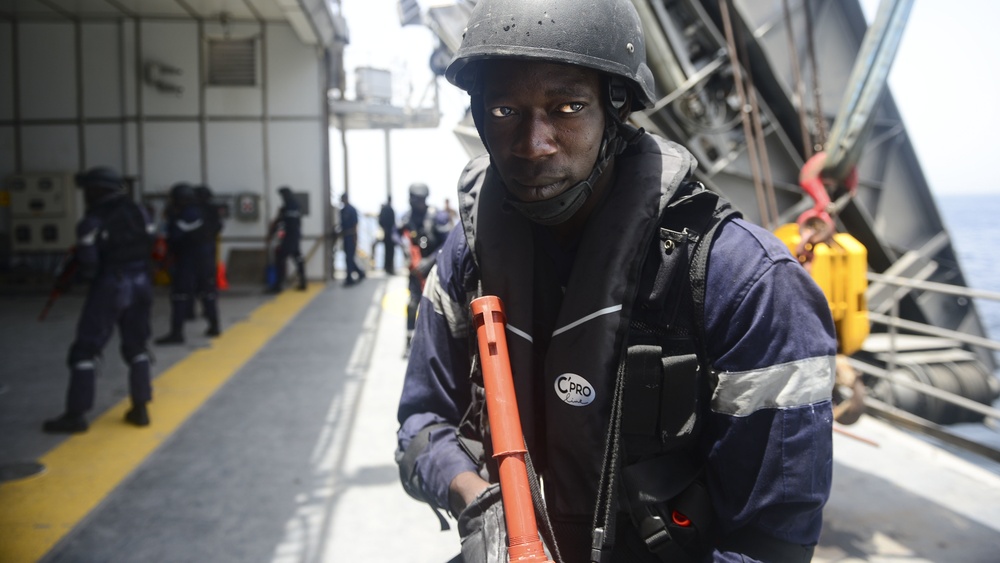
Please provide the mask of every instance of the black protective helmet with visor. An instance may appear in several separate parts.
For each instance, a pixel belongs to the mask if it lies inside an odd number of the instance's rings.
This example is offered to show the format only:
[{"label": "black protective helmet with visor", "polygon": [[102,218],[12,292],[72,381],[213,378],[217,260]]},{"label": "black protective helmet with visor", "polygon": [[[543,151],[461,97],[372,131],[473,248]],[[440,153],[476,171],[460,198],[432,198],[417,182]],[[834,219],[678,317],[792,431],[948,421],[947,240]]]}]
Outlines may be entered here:
[{"label": "black protective helmet with visor", "polygon": [[598,71],[606,80],[608,94],[606,106],[608,119],[598,157],[589,177],[554,198],[536,202],[521,202],[509,196],[507,203],[535,222],[545,225],[556,225],[569,219],[583,204],[592,192],[594,184],[612,158],[638,137],[630,128],[621,122],[618,111],[628,102],[630,112],[652,106],[654,98],[652,73],[646,63],[644,36],[638,15],[630,0],[480,0],[471,14],[460,47],[445,74],[448,81],[468,92],[472,98],[472,113],[481,137],[483,136],[481,86],[485,78],[481,63],[489,60],[512,59],[574,65]]}]

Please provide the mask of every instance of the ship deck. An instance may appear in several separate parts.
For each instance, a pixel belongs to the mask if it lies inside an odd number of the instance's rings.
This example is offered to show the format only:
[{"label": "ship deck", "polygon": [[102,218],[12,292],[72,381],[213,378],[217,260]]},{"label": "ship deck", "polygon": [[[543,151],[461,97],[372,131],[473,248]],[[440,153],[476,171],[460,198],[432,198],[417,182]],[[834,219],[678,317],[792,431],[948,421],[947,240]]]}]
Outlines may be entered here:
[{"label": "ship deck", "polygon": [[[233,288],[220,298],[224,334],[215,340],[202,337],[203,321],[189,323],[187,344],[176,347],[155,346],[154,393],[149,428],[136,429],[121,421],[127,405],[126,377],[115,338],[106,348],[90,432],[65,438],[41,433],[42,420],[61,413],[67,379],[65,357],[83,298],[79,291],[62,297],[43,324],[36,320],[46,296],[34,291],[0,296],[0,562],[83,561],[341,562],[346,561],[447,562],[459,553],[457,531],[442,532],[431,511],[402,492],[394,462],[396,405],[403,381],[406,277],[378,277],[377,272],[357,287],[312,283],[307,291],[268,296],[253,288]],[[827,508],[823,535],[814,562],[983,562],[1000,560],[1000,472],[995,465],[967,459],[868,416],[846,430],[858,437],[835,433],[834,491]],[[167,331],[167,298],[161,288],[154,307],[154,336]],[[38,466],[42,472],[22,477]]]}]

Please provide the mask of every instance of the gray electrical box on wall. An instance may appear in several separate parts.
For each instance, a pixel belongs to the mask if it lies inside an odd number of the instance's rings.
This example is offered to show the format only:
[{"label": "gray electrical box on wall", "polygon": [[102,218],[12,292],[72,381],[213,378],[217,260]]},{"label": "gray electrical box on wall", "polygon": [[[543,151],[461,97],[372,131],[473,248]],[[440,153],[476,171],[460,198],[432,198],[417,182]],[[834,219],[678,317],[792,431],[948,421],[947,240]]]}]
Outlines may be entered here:
[{"label": "gray electrical box on wall", "polygon": [[82,194],[76,188],[71,173],[40,173],[9,176],[4,184],[10,198],[10,232],[11,248],[13,252],[32,252],[65,251],[75,243],[75,226],[81,217],[83,209]]},{"label": "gray electrical box on wall", "polygon": [[234,216],[238,221],[256,221],[260,216],[260,195],[252,192],[243,192],[235,195]]}]

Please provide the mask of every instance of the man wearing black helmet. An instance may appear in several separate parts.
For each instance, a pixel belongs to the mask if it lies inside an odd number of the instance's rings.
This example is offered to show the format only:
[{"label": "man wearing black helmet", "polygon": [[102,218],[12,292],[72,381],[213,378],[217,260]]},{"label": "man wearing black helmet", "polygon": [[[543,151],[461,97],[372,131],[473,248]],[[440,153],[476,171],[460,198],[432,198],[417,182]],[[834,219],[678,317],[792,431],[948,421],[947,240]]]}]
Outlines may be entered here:
[{"label": "man wearing black helmet", "polygon": [[[155,340],[157,345],[176,345],[185,343],[184,324],[193,310],[195,297],[199,286],[199,273],[202,269],[202,256],[208,241],[214,240],[214,235],[211,231],[202,206],[197,201],[194,186],[185,182],[179,182],[172,186],[170,193],[170,202],[167,209],[167,245],[172,261],[170,303],[171,307],[169,333]],[[212,307],[206,310],[209,323],[208,335],[213,336],[218,334],[217,308]]]},{"label": "man wearing black helmet", "polygon": [[284,185],[278,189],[282,201],[282,205],[276,217],[272,222],[269,228],[268,238],[278,235],[280,237],[275,255],[276,267],[276,277],[273,284],[266,291],[270,293],[281,293],[286,277],[287,259],[293,259],[298,277],[298,290],[306,290],[305,262],[301,252],[301,229],[302,213],[301,208],[290,187]]},{"label": "man wearing black helmet", "polygon": [[429,187],[423,183],[414,183],[409,186],[409,197],[410,209],[404,214],[402,222],[402,232],[407,245],[409,277],[408,281],[409,297],[407,309],[407,331],[404,355],[409,353],[413,333],[415,328],[417,313],[427,276],[437,259],[437,252],[444,242],[451,227],[450,219],[445,211],[432,208],[428,205]]},{"label": "man wearing black helmet", "polygon": [[195,198],[205,220],[205,230],[197,250],[197,259],[198,267],[196,279],[196,293],[202,305],[203,314],[208,323],[205,336],[214,337],[220,334],[218,303],[218,254],[217,250],[218,236],[222,229],[223,222],[219,208],[213,202],[213,193],[207,185],[199,185],[194,187]]},{"label": "man wearing black helmet", "polygon": [[149,425],[147,403],[151,400],[150,361],[147,344],[150,334],[149,319],[153,299],[149,268],[155,227],[143,209],[126,195],[122,178],[117,171],[107,167],[95,167],[76,175],[76,184],[85,191],[86,213],[77,226],[77,243],[75,252],[80,274],[90,285],[77,328],[76,337],[69,351],[70,380],[64,415],[44,422],[43,431],[51,433],[80,433],[89,429],[85,415],[94,405],[96,365],[117,324],[120,332],[122,358],[128,363],[129,390],[132,406],[125,416],[126,421],[137,426]]},{"label": "man wearing black helmet", "polygon": [[628,113],[650,107],[655,100],[639,17],[628,0],[589,3],[586,10],[575,0],[480,0],[470,17],[461,47],[446,72],[447,80],[469,92],[472,113],[488,154],[469,163],[458,184],[462,226],[447,239],[425,286],[399,409],[398,460],[404,488],[413,496],[457,517],[464,561],[506,561],[502,512],[479,371],[468,305],[478,295],[497,295],[505,305],[508,344],[525,442],[545,492],[538,504],[542,533],[555,561],[808,561],[818,538],[831,480],[831,393],[836,346],[827,302],[806,273],[770,233],[740,219],[725,200],[694,181],[696,162],[686,148],[628,125]]}]

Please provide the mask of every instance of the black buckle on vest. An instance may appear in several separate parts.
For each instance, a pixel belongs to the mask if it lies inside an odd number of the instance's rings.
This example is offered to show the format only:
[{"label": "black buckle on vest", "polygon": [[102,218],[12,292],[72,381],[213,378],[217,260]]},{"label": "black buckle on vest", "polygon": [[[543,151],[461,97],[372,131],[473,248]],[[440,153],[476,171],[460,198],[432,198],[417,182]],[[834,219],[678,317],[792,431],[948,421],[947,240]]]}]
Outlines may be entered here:
[{"label": "black buckle on vest", "polygon": [[673,541],[666,525],[661,517],[654,515],[650,515],[641,521],[638,528],[639,534],[651,552],[657,553],[669,543]]}]

